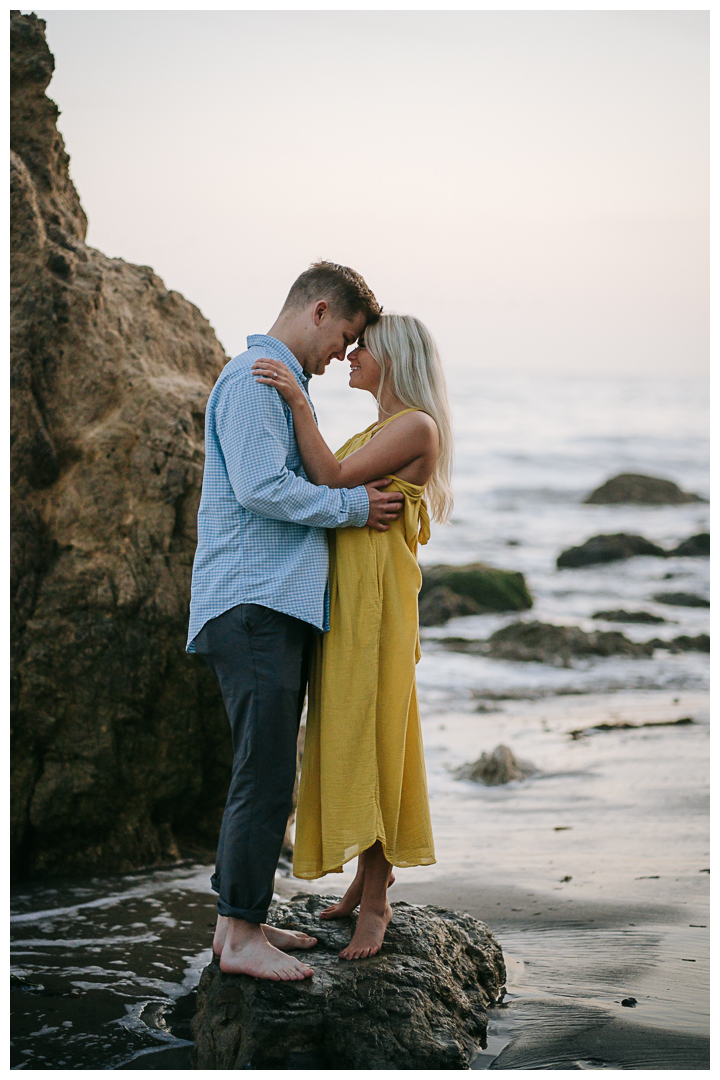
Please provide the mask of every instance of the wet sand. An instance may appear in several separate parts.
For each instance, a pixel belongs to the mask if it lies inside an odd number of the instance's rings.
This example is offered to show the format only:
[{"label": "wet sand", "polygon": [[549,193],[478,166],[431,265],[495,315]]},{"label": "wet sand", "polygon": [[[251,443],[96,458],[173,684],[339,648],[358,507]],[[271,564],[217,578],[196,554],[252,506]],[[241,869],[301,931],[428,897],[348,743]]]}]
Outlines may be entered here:
[{"label": "wet sand", "polygon": [[[466,911],[489,924],[502,946],[508,969],[508,994],[503,1005],[491,1011],[488,1047],[472,1068],[545,1069],[709,1069],[707,757],[709,726],[706,694],[643,691],[501,702],[497,713],[438,713],[425,719],[424,730],[438,862],[435,866],[398,871],[392,897]],[[493,789],[453,779],[452,768],[503,741],[539,767],[538,776]],[[689,717],[693,724],[591,732],[595,723],[647,723]],[[310,884],[319,891],[342,893],[350,879],[347,873]],[[277,888],[284,895],[308,890],[308,883],[279,878]],[[590,732],[579,740],[568,733],[580,727]],[[635,1007],[622,1006],[621,1001],[635,997]]]}]

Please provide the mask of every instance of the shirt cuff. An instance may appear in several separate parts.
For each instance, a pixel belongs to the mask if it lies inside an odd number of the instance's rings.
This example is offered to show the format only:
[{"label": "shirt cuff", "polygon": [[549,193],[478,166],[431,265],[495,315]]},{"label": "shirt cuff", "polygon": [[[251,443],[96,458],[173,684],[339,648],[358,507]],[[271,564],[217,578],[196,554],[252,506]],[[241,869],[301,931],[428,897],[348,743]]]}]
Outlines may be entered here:
[{"label": "shirt cuff", "polygon": [[347,489],[348,503],[348,522],[351,526],[362,527],[366,525],[369,514],[369,497],[366,489],[363,485],[352,489]]}]

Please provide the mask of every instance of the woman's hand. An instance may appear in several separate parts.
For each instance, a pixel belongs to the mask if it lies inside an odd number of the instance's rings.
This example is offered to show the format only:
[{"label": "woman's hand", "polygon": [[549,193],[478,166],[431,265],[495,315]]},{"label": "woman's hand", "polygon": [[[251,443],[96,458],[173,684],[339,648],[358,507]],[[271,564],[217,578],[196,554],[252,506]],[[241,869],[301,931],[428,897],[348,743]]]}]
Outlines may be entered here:
[{"label": "woman's hand", "polygon": [[261,358],[252,365],[252,372],[256,377],[257,382],[274,387],[291,407],[307,403],[305,397],[298,383],[290,369],[283,361],[267,358]]}]

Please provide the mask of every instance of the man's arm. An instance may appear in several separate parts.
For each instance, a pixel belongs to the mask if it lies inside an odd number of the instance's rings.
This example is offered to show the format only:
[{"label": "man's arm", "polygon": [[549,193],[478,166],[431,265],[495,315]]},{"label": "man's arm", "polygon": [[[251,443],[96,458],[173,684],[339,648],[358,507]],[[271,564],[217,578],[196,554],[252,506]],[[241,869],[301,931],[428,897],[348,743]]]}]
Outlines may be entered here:
[{"label": "man's arm", "polygon": [[268,518],[327,528],[370,524],[377,528],[387,528],[391,508],[395,518],[400,507],[394,507],[391,498],[397,501],[396,493],[369,492],[363,487],[332,490],[312,484],[288,470],[286,465],[290,435],[282,403],[275,392],[256,383],[250,374],[240,373],[228,380],[221,389],[215,409],[216,428],[231,484],[239,503],[253,512]]}]

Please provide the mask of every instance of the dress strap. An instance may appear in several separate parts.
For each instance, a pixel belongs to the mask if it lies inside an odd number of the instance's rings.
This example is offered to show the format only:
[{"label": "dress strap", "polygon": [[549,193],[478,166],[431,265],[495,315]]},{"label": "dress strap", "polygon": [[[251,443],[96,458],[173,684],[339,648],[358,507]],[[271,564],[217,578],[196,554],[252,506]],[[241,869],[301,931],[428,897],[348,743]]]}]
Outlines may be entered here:
[{"label": "dress strap", "polygon": [[378,431],[393,420],[412,411],[423,411],[417,407],[409,407],[395,414],[394,414],[384,421],[376,425],[372,425],[372,429],[376,432]]}]

